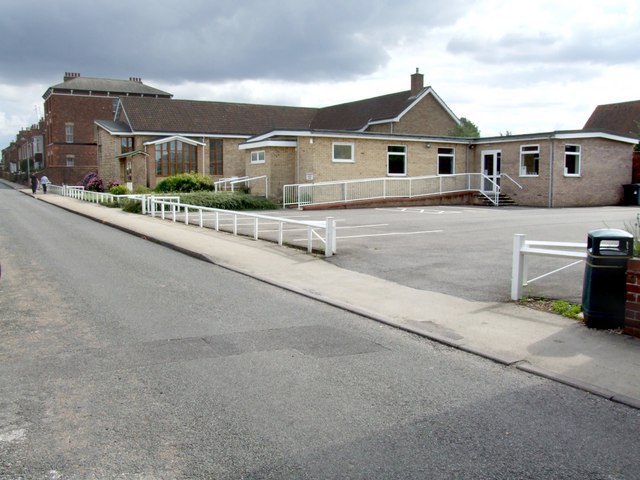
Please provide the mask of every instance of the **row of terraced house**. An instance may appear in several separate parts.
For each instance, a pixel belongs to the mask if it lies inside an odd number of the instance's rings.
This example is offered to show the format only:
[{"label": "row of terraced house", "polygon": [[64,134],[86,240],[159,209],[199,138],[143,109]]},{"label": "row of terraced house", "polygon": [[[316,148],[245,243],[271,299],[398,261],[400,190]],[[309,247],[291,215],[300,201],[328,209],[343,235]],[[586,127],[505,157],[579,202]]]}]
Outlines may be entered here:
[{"label": "row of terraced house", "polygon": [[640,180],[640,169],[633,169],[633,151],[639,140],[640,101],[598,106],[583,129],[480,138],[463,138],[450,135],[461,121],[431,87],[424,85],[424,76],[417,71],[409,77],[409,90],[322,108],[298,107],[174,99],[172,95],[144,84],[140,78],[113,80],[83,77],[77,73],[66,73],[63,82],[49,88],[44,95],[44,121],[19,133],[13,144],[2,151],[4,169],[10,174],[24,169],[20,160],[31,154],[34,167],[58,184],[76,184],[86,173],[96,171],[104,181],[153,188],[162,178],[187,171],[211,176],[214,180],[239,177],[265,177],[269,197],[281,202],[285,185],[371,178],[401,178],[425,176],[448,176],[461,173],[482,173],[488,177],[487,189],[497,185],[519,205],[549,207],[616,205],[623,201],[623,186]]}]

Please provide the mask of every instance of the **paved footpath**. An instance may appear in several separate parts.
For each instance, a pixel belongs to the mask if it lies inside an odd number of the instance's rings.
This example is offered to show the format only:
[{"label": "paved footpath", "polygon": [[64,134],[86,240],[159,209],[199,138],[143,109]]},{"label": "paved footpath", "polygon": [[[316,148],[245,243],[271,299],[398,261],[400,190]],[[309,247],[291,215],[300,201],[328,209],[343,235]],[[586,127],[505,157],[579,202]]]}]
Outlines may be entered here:
[{"label": "paved footpath", "polygon": [[[499,363],[576,387],[606,398],[640,409],[640,340],[623,334],[588,329],[580,323],[554,314],[535,310],[512,303],[492,303],[474,302],[443,294],[406,287],[386,280],[336,267],[320,258],[298,250],[215,231],[130,213],[52,194],[37,194],[35,198],[224,267],[286,289],[477,355],[483,356]],[[30,190],[22,189],[24,193],[31,195]]]}]

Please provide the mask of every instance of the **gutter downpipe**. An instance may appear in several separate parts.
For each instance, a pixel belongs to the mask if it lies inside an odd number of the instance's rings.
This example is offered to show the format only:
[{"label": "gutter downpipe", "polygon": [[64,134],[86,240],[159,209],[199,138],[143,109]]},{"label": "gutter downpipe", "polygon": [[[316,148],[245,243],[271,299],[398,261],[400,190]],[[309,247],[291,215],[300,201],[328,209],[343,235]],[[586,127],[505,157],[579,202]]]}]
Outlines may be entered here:
[{"label": "gutter downpipe", "polygon": [[548,208],[553,208],[553,188],[554,166],[554,139],[552,135],[549,136],[550,146],[550,164],[549,185],[549,189]]}]

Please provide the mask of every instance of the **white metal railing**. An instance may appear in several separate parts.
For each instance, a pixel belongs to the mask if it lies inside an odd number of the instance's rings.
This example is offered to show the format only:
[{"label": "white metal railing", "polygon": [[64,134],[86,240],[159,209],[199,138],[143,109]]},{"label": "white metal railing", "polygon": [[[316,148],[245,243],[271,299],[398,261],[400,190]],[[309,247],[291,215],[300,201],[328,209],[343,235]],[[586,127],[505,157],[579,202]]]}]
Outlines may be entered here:
[{"label": "white metal railing", "polygon": [[[232,177],[219,180],[213,183],[215,191],[227,191],[230,189],[233,193],[237,185],[245,184],[252,192],[255,196],[257,194],[261,196],[263,195],[268,199],[268,177],[265,175],[262,176],[252,177],[245,176],[241,177]],[[263,191],[258,190],[258,193],[255,193],[251,185],[259,182],[264,180],[264,186]]]},{"label": "white metal railing", "polygon": [[[151,195],[141,194],[134,194],[116,195],[106,192],[100,192],[85,190],[83,186],[71,186],[65,185],[61,186],[49,184],[48,188],[51,193],[93,203],[112,203],[121,204],[124,199],[131,199],[140,201],[142,206],[142,213],[145,214],[150,210],[150,199]],[[156,199],[161,199],[168,202],[179,202],[180,196],[155,196]]]},{"label": "white metal railing", "polygon": [[[314,240],[318,240],[323,244],[325,257],[329,257],[337,252],[336,229],[336,222],[334,218],[328,217],[323,221],[303,221],[280,217],[249,213],[198,206],[181,203],[179,196],[135,195],[114,195],[109,193],[88,191],[82,187],[70,186],[61,186],[50,184],[51,192],[76,199],[97,203],[105,203],[118,202],[126,198],[141,201],[143,214],[149,214],[153,217],[159,216],[163,219],[169,218],[174,222],[178,221],[178,216],[182,216],[185,224],[190,224],[190,214],[195,212],[199,227],[204,228],[204,212],[214,213],[213,229],[220,232],[221,218],[231,218],[233,227],[231,232],[235,235],[239,235],[239,218],[250,219],[252,226],[250,236],[257,241],[260,237],[260,221],[278,224],[276,242],[282,246],[284,242],[285,224],[303,227],[306,231],[307,252],[312,253]],[[324,231],[324,236],[320,235],[317,231]]]},{"label": "white metal railing", "polygon": [[[337,252],[336,231],[336,222],[334,218],[328,217],[323,221],[303,221],[280,217],[197,206],[175,202],[169,202],[152,196],[149,197],[150,207],[149,212],[152,217],[159,216],[163,219],[168,218],[174,222],[178,221],[179,216],[185,224],[189,224],[193,213],[200,229],[205,227],[204,214],[208,213],[213,214],[213,228],[217,231],[221,231],[221,221],[225,218],[231,219],[231,232],[235,235],[239,235],[239,219],[250,219],[250,237],[257,241],[260,237],[260,221],[278,224],[277,235],[277,243],[283,246],[284,238],[284,224],[306,227],[307,252],[312,253],[314,239],[319,240],[324,246],[325,257],[329,257]],[[317,232],[324,231],[324,237]]]},{"label": "white metal railing", "polygon": [[[511,299],[516,301],[523,297],[523,287],[540,279],[580,263],[587,257],[587,243],[558,242],[530,241],[525,240],[525,235],[515,233],[513,243],[512,277],[511,286]],[[544,274],[532,279],[527,280],[528,260],[527,260],[530,255],[575,259],[575,261],[567,265]]]},{"label": "white metal railing", "polygon": [[283,189],[283,207],[296,206],[354,202],[355,201],[394,198],[408,198],[471,191],[479,191],[494,203],[498,204],[499,186],[485,175],[478,173],[465,173],[465,174],[413,177],[389,177],[314,183],[285,185]]}]

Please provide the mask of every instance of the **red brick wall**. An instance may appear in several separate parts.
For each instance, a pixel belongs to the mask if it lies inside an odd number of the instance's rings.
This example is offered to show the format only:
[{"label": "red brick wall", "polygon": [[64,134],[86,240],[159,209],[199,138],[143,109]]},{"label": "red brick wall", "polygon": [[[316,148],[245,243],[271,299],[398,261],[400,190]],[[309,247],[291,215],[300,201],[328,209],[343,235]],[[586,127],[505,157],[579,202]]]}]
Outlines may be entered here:
[{"label": "red brick wall", "polygon": [[627,297],[625,313],[624,329],[625,333],[638,337],[640,337],[640,258],[633,258],[628,261],[627,272]]}]

